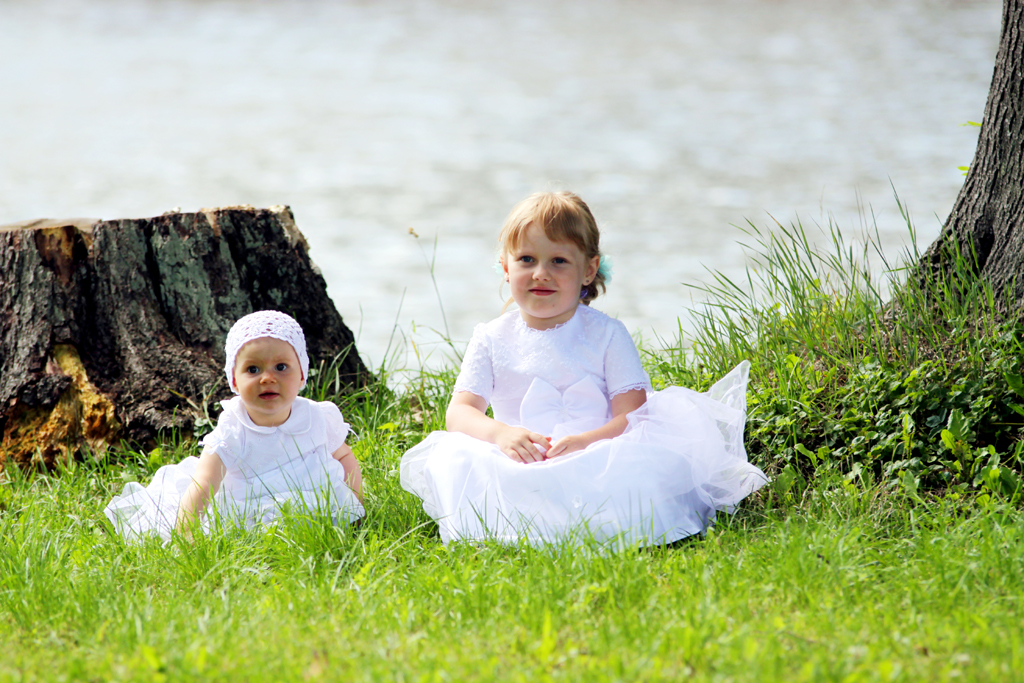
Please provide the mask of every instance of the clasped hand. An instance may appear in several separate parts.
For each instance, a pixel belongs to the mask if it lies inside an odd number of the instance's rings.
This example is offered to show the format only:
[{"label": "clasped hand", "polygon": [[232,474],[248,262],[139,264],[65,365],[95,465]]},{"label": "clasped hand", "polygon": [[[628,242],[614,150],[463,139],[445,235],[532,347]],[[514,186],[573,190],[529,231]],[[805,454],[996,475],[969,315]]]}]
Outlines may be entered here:
[{"label": "clasped hand", "polygon": [[562,456],[585,448],[592,442],[583,434],[575,434],[563,437],[551,444],[547,452],[547,458],[552,458]]},{"label": "clasped hand", "polygon": [[498,433],[495,443],[503,453],[513,460],[525,463],[544,461],[548,450],[549,438],[521,427],[511,427],[507,426]]},{"label": "clasped hand", "polygon": [[503,453],[513,460],[525,463],[538,462],[567,454],[585,448],[590,442],[582,435],[572,435],[564,437],[551,444],[551,438],[521,427],[508,427],[501,432],[496,440],[496,444]]}]

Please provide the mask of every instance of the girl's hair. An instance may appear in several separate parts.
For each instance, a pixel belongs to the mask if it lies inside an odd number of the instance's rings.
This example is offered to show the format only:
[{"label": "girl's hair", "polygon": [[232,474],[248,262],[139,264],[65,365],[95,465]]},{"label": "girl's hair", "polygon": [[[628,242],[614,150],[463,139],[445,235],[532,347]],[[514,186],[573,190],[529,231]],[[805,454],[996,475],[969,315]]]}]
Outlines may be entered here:
[{"label": "girl's hair", "polygon": [[[536,193],[519,202],[512,210],[506,219],[499,236],[500,252],[502,256],[518,248],[530,224],[537,224],[542,227],[548,239],[555,242],[569,242],[575,244],[583,253],[588,261],[595,256],[600,257],[599,241],[600,235],[594,216],[585,202],[576,194],[566,191]],[[586,286],[586,293],[580,300],[587,305],[606,290],[605,275],[599,271],[592,282]]]}]

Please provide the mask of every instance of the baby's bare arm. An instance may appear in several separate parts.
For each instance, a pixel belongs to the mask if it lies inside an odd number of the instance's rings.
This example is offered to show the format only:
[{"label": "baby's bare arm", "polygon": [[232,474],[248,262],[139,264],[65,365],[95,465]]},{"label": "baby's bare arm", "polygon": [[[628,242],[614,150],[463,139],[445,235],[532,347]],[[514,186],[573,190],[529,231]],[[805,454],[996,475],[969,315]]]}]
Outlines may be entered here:
[{"label": "baby's bare arm", "polygon": [[347,444],[343,444],[331,456],[341,463],[345,472],[345,481],[349,488],[354,492],[361,503],[363,502],[362,493],[362,483],[361,468],[352,450]]},{"label": "baby's bare arm", "polygon": [[526,463],[544,460],[549,438],[521,427],[511,427],[486,415],[487,402],[481,397],[470,392],[456,392],[453,397],[446,412],[446,425],[449,431],[457,431],[497,445],[502,452],[513,460]]},{"label": "baby's bare arm", "polygon": [[200,456],[194,479],[180,501],[177,515],[176,528],[181,530],[189,526],[196,519],[201,517],[209,501],[218,490],[226,471],[218,454],[213,449],[204,449]]},{"label": "baby's bare arm", "polygon": [[564,437],[552,444],[548,454],[549,458],[567,454],[582,449],[599,440],[612,438],[623,433],[628,423],[627,415],[642,406],[646,401],[646,391],[638,389],[616,395],[611,400],[612,419],[600,428],[579,434]]}]

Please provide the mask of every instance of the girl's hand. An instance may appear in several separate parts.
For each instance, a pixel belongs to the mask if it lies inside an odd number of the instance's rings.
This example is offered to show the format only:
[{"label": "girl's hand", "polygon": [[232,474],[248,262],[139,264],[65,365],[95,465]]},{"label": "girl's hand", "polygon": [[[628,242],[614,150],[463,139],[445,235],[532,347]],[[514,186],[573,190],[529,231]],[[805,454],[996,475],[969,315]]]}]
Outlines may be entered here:
[{"label": "girl's hand", "polygon": [[524,428],[505,426],[497,435],[495,443],[503,453],[513,460],[524,463],[539,462],[545,460],[548,449],[549,438]]},{"label": "girl's hand", "polygon": [[454,393],[446,413],[446,425],[449,431],[460,432],[481,440],[495,444],[508,457],[518,462],[528,463],[543,461],[550,442],[549,438],[521,427],[512,427],[485,415],[487,400],[466,390]]},{"label": "girl's hand", "polygon": [[561,456],[584,449],[592,443],[591,439],[587,438],[585,434],[577,434],[563,437],[557,441],[553,443],[547,453],[547,458],[552,458]]},{"label": "girl's hand", "polygon": [[600,428],[579,434],[563,437],[553,444],[546,454],[548,458],[559,457],[585,448],[591,444],[601,440],[613,438],[623,433],[628,423],[628,414],[643,405],[646,400],[646,393],[642,388],[622,393],[615,396],[610,400],[613,417],[610,421]]}]

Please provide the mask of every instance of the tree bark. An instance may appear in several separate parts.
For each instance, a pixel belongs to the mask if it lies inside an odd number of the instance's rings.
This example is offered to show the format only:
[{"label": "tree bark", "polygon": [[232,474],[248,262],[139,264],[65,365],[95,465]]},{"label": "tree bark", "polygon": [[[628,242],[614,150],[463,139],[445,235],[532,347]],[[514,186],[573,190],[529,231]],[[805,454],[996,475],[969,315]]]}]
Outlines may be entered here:
[{"label": "tree bark", "polygon": [[87,447],[97,455],[122,438],[147,443],[163,431],[191,432],[210,399],[231,396],[223,375],[223,341],[234,320],[254,310],[276,309],[294,316],[305,332],[311,358],[328,362],[337,359],[343,382],[364,384],[370,377],[354,346],[354,338],[326,293],[326,282],[308,255],[308,247],[288,207],[231,207],[191,213],[171,213],[150,219],[37,221],[0,228],[0,468],[10,459],[23,465],[40,458],[49,467],[57,456],[74,454]]},{"label": "tree bark", "polygon": [[1009,312],[1019,316],[1024,310],[1024,231],[1021,225],[1024,213],[1024,94],[1024,0],[1004,0],[1001,36],[990,90],[982,121],[976,153],[963,186],[941,233],[924,255],[924,265],[941,267],[950,256],[950,247],[957,246],[968,256],[973,252],[978,272],[999,293],[1009,290]]}]

